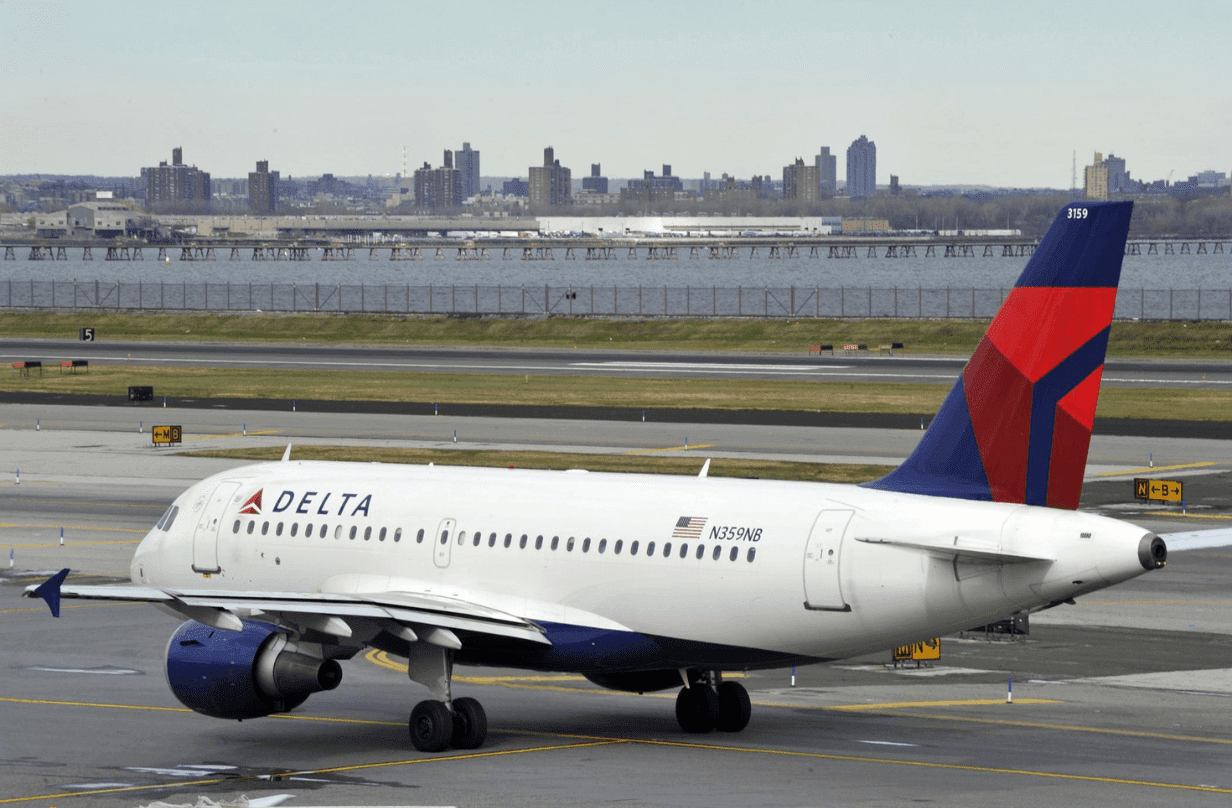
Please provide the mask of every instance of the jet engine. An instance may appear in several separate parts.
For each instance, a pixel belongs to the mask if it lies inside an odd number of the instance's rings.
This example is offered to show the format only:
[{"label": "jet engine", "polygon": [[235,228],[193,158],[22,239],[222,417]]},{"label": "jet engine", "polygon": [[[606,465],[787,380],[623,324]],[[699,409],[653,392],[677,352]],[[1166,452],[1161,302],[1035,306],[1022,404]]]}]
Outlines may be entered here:
[{"label": "jet engine", "polygon": [[224,631],[189,620],[179,627],[168,643],[166,673],[169,687],[180,702],[194,711],[216,718],[243,720],[291,710],[313,693],[334,689],[341,682],[341,668],[337,661],[300,653],[282,630],[265,623],[244,621],[242,631]]}]

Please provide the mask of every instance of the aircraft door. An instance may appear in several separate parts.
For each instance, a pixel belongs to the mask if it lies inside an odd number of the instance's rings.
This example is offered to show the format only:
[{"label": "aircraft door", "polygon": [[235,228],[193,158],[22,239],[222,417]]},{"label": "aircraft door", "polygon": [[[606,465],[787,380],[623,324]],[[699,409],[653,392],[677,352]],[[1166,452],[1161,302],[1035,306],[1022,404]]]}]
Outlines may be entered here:
[{"label": "aircraft door", "polygon": [[200,510],[193,540],[193,556],[192,571],[204,573],[215,573],[220,571],[218,560],[218,537],[221,523],[227,504],[241,486],[241,482],[225,481],[217,485]]},{"label": "aircraft door", "polygon": [[451,547],[455,539],[456,519],[445,519],[440,524],[435,534],[435,541],[434,560],[437,567],[442,568],[448,567],[450,560]]},{"label": "aircraft door", "polygon": [[806,547],[803,575],[805,594],[805,608],[811,610],[838,611],[850,611],[850,606],[845,602],[841,589],[840,565],[843,538],[854,511],[850,510],[821,510],[812,528]]}]

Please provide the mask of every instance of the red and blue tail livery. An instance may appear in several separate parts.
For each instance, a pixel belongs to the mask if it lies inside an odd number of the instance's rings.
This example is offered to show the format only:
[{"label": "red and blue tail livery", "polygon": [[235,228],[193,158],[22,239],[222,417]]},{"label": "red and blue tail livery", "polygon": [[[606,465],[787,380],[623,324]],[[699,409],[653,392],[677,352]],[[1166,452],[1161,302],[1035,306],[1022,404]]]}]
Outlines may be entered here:
[{"label": "red and blue tail livery", "polygon": [[1071,204],[1061,211],[1037,249],[912,456],[890,474],[866,485],[872,488],[929,495],[1077,509],[1080,494],[1133,202],[1085,202]]}]

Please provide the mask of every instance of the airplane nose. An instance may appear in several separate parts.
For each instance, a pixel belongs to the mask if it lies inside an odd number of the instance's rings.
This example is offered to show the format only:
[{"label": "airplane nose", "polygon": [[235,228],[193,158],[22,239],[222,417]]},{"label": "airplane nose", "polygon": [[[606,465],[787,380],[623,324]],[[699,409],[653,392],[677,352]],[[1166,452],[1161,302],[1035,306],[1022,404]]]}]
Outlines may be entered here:
[{"label": "airplane nose", "polygon": [[1139,560],[1143,568],[1147,570],[1152,570],[1164,567],[1167,562],[1167,545],[1157,534],[1149,533],[1143,536],[1139,544],[1138,553]]}]

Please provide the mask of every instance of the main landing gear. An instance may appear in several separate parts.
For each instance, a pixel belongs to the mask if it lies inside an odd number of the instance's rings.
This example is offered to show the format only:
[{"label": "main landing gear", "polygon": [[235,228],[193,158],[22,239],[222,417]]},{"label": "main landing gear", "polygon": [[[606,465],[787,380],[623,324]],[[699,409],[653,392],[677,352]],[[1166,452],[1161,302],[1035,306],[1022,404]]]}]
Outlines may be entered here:
[{"label": "main landing gear", "polygon": [[418,703],[410,713],[409,732],[413,746],[419,751],[430,753],[440,752],[450,746],[456,749],[476,749],[485,741],[487,729],[487,716],[482,706],[477,700],[468,697],[453,699],[450,690],[452,671],[452,649],[422,643],[412,645],[408,665],[408,674],[411,679],[430,688],[432,698]]},{"label": "main landing gear", "polygon": [[747,726],[751,716],[751,703],[746,690],[741,684],[731,681],[722,681],[720,672],[714,671],[706,674],[680,691],[676,701],[676,717],[681,728],[688,733],[706,733],[716,729],[725,732],[739,732]]}]

